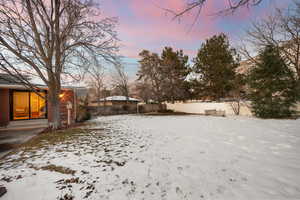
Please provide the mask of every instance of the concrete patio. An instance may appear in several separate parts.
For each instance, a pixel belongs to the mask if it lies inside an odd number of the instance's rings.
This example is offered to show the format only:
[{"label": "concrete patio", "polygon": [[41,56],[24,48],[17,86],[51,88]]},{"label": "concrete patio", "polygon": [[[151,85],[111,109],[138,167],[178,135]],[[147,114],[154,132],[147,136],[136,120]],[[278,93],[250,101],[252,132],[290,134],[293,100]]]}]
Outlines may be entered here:
[{"label": "concrete patio", "polygon": [[38,134],[42,132],[45,128],[43,127],[32,127],[34,128],[20,129],[0,129],[0,158],[1,158],[8,153],[15,147],[22,143],[26,142]]}]

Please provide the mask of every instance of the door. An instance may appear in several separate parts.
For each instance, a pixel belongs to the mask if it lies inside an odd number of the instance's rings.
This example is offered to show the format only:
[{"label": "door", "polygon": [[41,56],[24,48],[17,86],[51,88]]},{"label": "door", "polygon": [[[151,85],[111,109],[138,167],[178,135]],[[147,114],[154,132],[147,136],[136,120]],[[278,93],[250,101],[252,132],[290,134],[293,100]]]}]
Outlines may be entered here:
[{"label": "door", "polygon": [[30,118],[33,119],[38,119],[45,118],[46,112],[46,108],[45,93],[43,92],[39,92],[39,95],[33,92],[30,92]]},{"label": "door", "polygon": [[13,94],[13,120],[29,119],[29,92],[20,92],[14,91]]}]

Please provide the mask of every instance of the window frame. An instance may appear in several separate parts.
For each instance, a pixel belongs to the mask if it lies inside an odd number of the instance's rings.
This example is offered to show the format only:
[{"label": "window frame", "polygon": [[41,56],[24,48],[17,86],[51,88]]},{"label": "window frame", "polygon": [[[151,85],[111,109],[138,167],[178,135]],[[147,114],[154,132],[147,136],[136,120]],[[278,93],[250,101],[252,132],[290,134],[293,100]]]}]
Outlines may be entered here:
[{"label": "window frame", "polygon": [[[46,105],[45,117],[39,118],[31,118],[31,93],[35,93],[34,91],[28,90],[14,89],[10,89],[10,96],[9,100],[10,104],[10,120],[13,121],[31,120],[48,119],[48,103],[47,94],[47,90],[37,90],[37,92],[44,92],[45,94],[45,107]],[[13,96],[14,92],[28,92],[29,100],[29,114],[28,119],[14,119],[14,109],[13,102],[14,104]]]}]

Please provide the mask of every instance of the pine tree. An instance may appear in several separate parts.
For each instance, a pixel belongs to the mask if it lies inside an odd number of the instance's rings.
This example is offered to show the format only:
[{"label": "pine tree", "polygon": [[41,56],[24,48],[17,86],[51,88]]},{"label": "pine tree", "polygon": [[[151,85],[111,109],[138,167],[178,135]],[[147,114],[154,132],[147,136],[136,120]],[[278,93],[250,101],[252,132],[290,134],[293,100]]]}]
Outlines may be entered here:
[{"label": "pine tree", "polygon": [[149,86],[149,92],[152,97],[150,98],[158,102],[169,101],[173,102],[176,100],[184,100],[189,95],[188,90],[186,79],[190,71],[188,63],[188,56],[184,55],[182,50],[178,51],[174,51],[171,47],[165,47],[160,57],[158,54],[157,54],[144,50],[139,54],[142,58],[139,62],[140,66],[139,70],[137,74],[139,84],[145,84]]},{"label": "pine tree", "polygon": [[289,67],[281,56],[278,48],[270,45],[265,48],[260,54],[256,65],[250,72],[248,79],[250,88],[250,98],[252,102],[252,108],[254,113],[257,117],[266,118],[283,118],[290,117],[294,112],[293,108],[297,100],[297,82],[295,76],[295,74]]},{"label": "pine tree", "polygon": [[197,84],[196,86],[201,93],[202,96],[208,96],[216,100],[220,100],[220,99],[228,96],[230,91],[234,88],[235,72],[239,64],[239,57],[236,52],[236,50],[230,47],[229,40],[225,34],[219,34],[221,35],[216,35],[206,41],[201,47],[198,52],[197,57],[193,59],[194,65],[194,72],[198,77]]},{"label": "pine tree", "polygon": [[169,101],[173,102],[176,100],[183,100],[186,98],[186,94],[187,94],[185,81],[187,77],[190,72],[190,69],[188,63],[188,56],[184,54],[182,50],[176,51],[175,51],[170,47],[165,47],[161,55],[161,64],[162,74],[164,74],[163,88],[164,92],[164,96],[167,101]]}]

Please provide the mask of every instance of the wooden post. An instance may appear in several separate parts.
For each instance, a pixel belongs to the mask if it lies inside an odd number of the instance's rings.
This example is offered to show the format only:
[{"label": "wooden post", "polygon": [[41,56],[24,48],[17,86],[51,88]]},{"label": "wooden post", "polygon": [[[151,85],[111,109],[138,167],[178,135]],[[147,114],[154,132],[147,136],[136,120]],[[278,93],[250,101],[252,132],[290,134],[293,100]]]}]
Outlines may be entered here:
[{"label": "wooden post", "polygon": [[71,124],[71,115],[72,103],[69,101],[68,101],[66,106],[67,108],[67,125],[70,126]]}]

